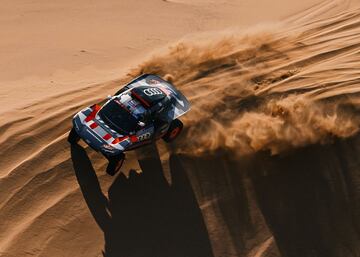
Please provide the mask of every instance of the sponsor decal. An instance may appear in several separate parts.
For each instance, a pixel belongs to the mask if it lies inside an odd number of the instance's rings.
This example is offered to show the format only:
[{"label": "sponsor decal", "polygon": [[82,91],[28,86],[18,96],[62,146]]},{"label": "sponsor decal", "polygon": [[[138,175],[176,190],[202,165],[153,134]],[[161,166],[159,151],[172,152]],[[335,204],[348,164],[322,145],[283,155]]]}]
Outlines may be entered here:
[{"label": "sponsor decal", "polygon": [[114,150],[114,147],[110,146],[111,145],[104,144],[102,147],[108,150]]},{"label": "sponsor decal", "polygon": [[152,134],[148,132],[144,134],[138,136],[138,140],[141,141],[143,141],[149,139],[151,135]]},{"label": "sponsor decal", "polygon": [[148,88],[143,90],[144,94],[148,95],[146,96],[162,95],[163,93],[163,91],[161,89],[157,88]]},{"label": "sponsor decal", "polygon": [[148,79],[148,84],[160,84],[161,82],[155,79],[150,79],[149,81]]}]

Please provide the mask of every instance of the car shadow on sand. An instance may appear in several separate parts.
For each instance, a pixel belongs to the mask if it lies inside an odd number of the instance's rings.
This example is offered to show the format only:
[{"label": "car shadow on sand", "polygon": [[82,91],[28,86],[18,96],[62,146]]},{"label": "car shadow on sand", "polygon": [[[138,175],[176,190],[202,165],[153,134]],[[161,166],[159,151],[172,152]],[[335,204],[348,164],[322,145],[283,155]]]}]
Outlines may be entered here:
[{"label": "car shadow on sand", "polygon": [[99,182],[94,169],[85,151],[81,146],[73,145],[71,149],[71,155],[76,176],[85,200],[95,220],[104,233],[105,245],[103,255],[107,257],[209,257],[213,256],[207,231],[201,213],[185,171],[182,166],[178,156],[170,156],[170,170],[173,184],[169,185],[163,174],[162,167],[158,152],[155,146],[148,147],[145,155],[139,157],[139,163],[143,172],[139,174],[131,170],[128,178],[121,174],[117,176],[108,191],[108,198],[102,193]]}]

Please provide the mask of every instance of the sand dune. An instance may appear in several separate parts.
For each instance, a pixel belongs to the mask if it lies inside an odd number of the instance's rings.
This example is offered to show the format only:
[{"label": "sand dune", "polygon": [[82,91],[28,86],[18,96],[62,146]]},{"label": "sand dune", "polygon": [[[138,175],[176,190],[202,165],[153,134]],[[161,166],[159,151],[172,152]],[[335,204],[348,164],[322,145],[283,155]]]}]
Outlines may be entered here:
[{"label": "sand dune", "polygon": [[357,133],[359,128],[358,102],[359,80],[357,69],[359,65],[359,21],[358,8],[330,18],[325,18],[308,24],[290,23],[250,34],[225,36],[216,41],[198,43],[186,42],[173,46],[169,53],[152,59],[138,68],[133,74],[155,73],[167,76],[194,101],[192,114],[185,116],[190,127],[188,134],[192,139],[188,145],[185,139],[182,148],[188,153],[216,150],[223,147],[244,154],[266,149],[276,153],[307,144],[330,141],[333,137],[348,137]]},{"label": "sand dune", "polygon": [[[0,116],[0,257],[27,256],[188,257],[227,257],[236,256],[259,257],[281,256],[296,257],[360,257],[360,232],[359,118],[360,16],[356,1],[324,1],[294,15],[283,17],[286,21],[244,30],[230,29],[220,32],[211,32],[192,35],[164,50],[131,69],[128,76],[100,84],[84,86],[74,89],[67,86],[55,94],[45,94],[20,103],[16,102]],[[66,141],[72,115],[82,107],[101,100],[106,92],[113,92],[129,79],[144,72],[156,73],[170,80],[190,98],[193,109],[184,119],[187,130],[174,145],[166,146],[161,143],[129,154],[122,173],[114,179],[104,175],[105,161],[100,154],[87,149],[84,144],[70,147]],[[157,4],[181,4],[185,9],[192,1],[165,1]],[[196,5],[202,5],[204,1],[195,1]]]}]

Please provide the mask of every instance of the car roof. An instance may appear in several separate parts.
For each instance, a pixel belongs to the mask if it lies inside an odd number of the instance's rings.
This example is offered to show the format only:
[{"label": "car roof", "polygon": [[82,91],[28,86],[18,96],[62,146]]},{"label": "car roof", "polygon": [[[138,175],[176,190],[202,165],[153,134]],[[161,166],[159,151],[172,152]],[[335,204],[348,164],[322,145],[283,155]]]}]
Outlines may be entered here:
[{"label": "car roof", "polygon": [[153,74],[144,74],[129,82],[126,86],[127,89],[132,89],[142,87],[156,87],[162,90],[171,98],[172,106],[168,111],[168,119],[173,120],[179,117],[184,114],[190,110],[190,104],[186,97],[179,91],[170,83],[164,80],[158,76]]}]

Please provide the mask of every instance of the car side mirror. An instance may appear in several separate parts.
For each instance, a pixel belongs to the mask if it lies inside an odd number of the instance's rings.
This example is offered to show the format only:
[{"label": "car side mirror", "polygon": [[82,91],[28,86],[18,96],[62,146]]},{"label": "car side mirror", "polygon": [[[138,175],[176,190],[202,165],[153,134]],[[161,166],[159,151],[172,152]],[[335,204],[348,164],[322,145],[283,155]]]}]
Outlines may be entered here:
[{"label": "car side mirror", "polygon": [[110,100],[112,97],[112,95],[108,95],[107,98],[107,100]]}]

